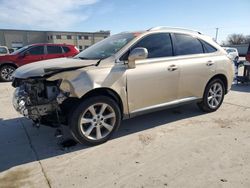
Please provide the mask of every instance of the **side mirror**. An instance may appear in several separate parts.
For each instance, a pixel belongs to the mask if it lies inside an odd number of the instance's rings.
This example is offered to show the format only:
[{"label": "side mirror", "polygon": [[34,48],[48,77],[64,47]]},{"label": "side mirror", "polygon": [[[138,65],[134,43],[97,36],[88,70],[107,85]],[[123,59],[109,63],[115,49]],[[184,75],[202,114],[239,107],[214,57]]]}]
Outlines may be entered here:
[{"label": "side mirror", "polygon": [[128,66],[131,70],[132,69],[136,67],[135,65],[135,61],[138,60],[146,59],[148,56],[148,50],[145,48],[140,47],[133,49],[130,53],[128,59]]},{"label": "side mirror", "polygon": [[31,54],[27,51],[21,54],[22,59],[23,58],[30,55]]}]

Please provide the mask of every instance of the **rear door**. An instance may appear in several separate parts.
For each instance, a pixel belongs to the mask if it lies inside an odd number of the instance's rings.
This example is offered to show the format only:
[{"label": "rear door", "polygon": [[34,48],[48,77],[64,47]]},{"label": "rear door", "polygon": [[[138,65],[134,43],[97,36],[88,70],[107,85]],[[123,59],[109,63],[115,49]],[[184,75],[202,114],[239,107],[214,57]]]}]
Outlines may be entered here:
[{"label": "rear door", "polygon": [[57,45],[47,45],[46,47],[46,51],[47,53],[45,58],[47,59],[51,59],[56,58],[64,57],[64,54],[61,46]]},{"label": "rear door", "polygon": [[43,45],[36,45],[38,46],[33,46],[31,47],[27,50],[19,57],[19,61],[18,61],[20,66],[23,65],[34,62],[44,60],[45,58],[45,50]]},{"label": "rear door", "polygon": [[187,98],[193,99],[202,97],[205,87],[210,77],[215,74],[216,68],[216,54],[212,54],[217,50],[211,46],[207,43],[198,39],[194,36],[185,34],[175,33],[174,38],[175,54],[178,59],[176,63],[180,70],[180,77],[178,93],[178,99],[189,99]]}]

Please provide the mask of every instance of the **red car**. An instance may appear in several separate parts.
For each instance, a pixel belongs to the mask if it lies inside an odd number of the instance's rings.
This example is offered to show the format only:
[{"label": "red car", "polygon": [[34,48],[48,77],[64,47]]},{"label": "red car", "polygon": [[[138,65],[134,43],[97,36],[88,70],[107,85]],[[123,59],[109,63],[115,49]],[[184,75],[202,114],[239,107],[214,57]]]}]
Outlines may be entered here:
[{"label": "red car", "polygon": [[26,46],[8,55],[0,56],[0,80],[3,81],[11,81],[12,79],[12,74],[15,70],[17,68],[23,65],[34,62],[48,59],[64,57],[72,57],[78,54],[80,52],[79,51],[76,47],[72,45],[62,44],[45,44],[42,43],[38,44],[34,44]]}]

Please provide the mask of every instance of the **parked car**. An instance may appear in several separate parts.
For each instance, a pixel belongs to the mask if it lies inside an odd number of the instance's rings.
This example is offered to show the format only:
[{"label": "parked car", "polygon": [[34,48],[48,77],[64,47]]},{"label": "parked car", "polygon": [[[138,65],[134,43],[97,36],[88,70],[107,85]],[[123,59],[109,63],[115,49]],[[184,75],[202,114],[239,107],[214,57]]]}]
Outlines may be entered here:
[{"label": "parked car", "polygon": [[250,61],[250,43],[248,49],[246,56],[246,59],[249,63]]},{"label": "parked car", "polygon": [[142,114],[190,102],[196,102],[201,110],[205,112],[215,112],[221,105],[225,95],[230,90],[233,79],[233,66],[224,49],[208,37],[198,32],[182,29],[160,27],[141,32],[128,32],[114,35],[92,46],[80,53],[72,59],[62,59],[48,60],[41,63],[34,63],[18,68],[14,74],[14,79],[12,85],[16,88],[14,93],[13,104],[16,110],[33,121],[37,125],[42,124],[59,128],[60,124],[68,125],[74,138],[80,143],[99,144],[107,141],[119,126],[122,119],[130,118]]},{"label": "parked car", "polygon": [[72,57],[79,53],[78,49],[74,46],[73,45],[59,44],[33,44],[24,47],[8,55],[0,56],[0,80],[3,81],[11,81],[12,79],[12,74],[16,69],[17,68],[30,63],[43,60],[55,58],[66,57]]},{"label": "parked car", "polygon": [[237,49],[235,48],[226,47],[224,48],[232,60],[236,61],[237,63],[239,59],[239,54]]},{"label": "parked car", "polygon": [[9,54],[9,51],[7,47],[5,46],[0,46],[0,56],[6,55]]}]

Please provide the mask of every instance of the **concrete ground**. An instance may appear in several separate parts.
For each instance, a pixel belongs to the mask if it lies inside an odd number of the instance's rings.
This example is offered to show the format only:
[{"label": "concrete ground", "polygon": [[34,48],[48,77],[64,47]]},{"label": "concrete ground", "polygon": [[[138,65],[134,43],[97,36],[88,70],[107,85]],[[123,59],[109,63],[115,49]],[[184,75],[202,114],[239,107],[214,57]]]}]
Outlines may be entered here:
[{"label": "concrete ground", "polygon": [[86,187],[193,187],[250,187],[250,85],[233,86],[232,91],[226,96],[223,104],[217,112],[207,114],[201,113],[195,105],[187,105],[134,118],[123,122],[118,132],[114,135],[113,139],[104,144],[93,147],[78,145],[65,149],[58,145],[52,128],[44,127],[38,129],[33,127],[30,121],[18,115],[12,107],[11,100],[13,90],[9,83],[0,83],[0,187]]}]

